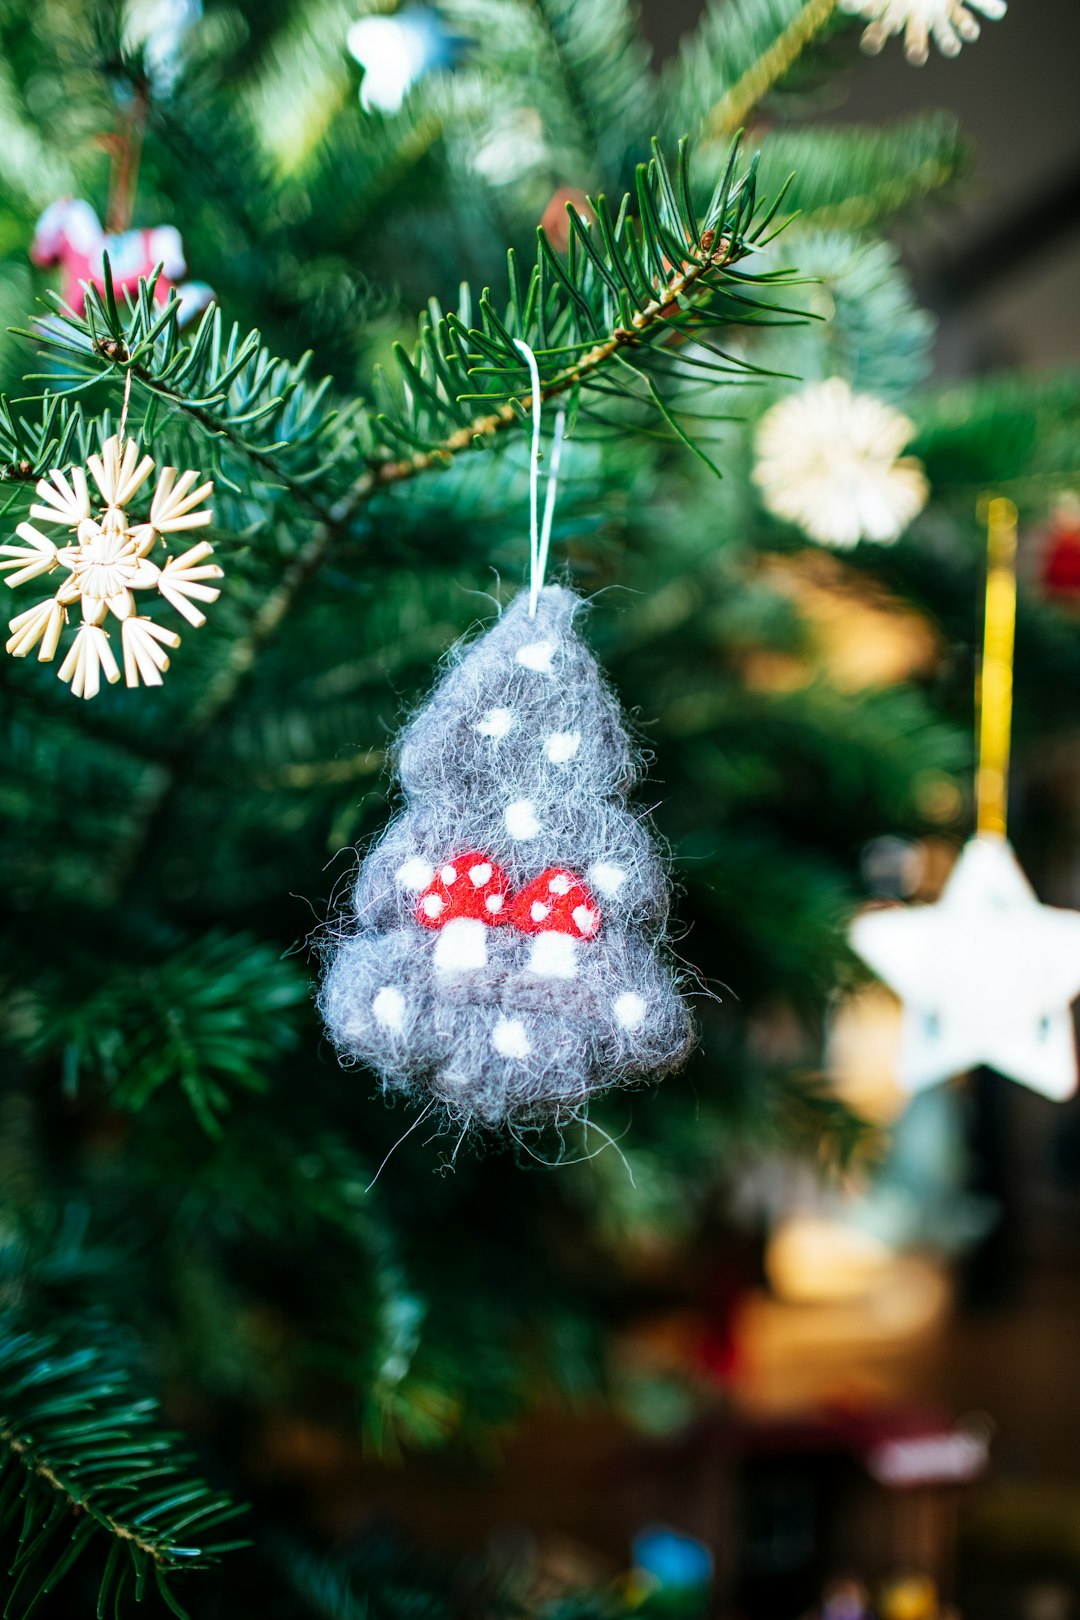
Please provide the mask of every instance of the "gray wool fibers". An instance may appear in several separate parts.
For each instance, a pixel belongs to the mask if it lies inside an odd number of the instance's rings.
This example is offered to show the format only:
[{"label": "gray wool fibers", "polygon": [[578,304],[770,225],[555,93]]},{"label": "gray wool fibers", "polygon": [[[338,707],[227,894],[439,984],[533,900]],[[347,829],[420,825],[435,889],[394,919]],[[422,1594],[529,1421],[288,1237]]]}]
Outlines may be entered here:
[{"label": "gray wool fibers", "polygon": [[[355,890],[352,927],[336,939],[320,999],[327,1026],[342,1055],[374,1068],[387,1090],[441,1106],[447,1119],[463,1128],[567,1121],[599,1090],[670,1070],[683,1060],[693,1039],[690,1019],[663,945],[670,887],[647,829],[625,804],[638,768],[615,698],[572,624],[583,602],[567,587],[542,589],[534,618],[523,592],[484,636],[457,649],[429,699],[398,738],[395,763],[407,803],[363,861]],[[500,911],[531,883],[556,891],[548,907],[525,904],[524,917],[541,918],[567,889],[567,875],[576,880],[559,931],[487,920],[483,905]],[[483,912],[439,922],[438,912],[458,905]],[[500,868],[506,879],[504,898],[477,899],[498,886]]]}]

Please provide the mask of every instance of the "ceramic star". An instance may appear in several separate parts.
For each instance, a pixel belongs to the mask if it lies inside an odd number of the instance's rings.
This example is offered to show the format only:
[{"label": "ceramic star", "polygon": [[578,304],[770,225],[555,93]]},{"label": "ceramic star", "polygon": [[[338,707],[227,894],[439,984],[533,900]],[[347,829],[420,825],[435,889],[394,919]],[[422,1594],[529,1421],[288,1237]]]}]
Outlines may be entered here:
[{"label": "ceramic star", "polygon": [[984,1064],[1058,1102],[1077,1089],[1077,1053],[1070,1003],[1080,992],[1080,913],[1040,905],[1007,840],[983,835],[968,841],[937,904],[867,912],[855,920],[850,935],[855,950],[904,1003],[898,1078],[908,1091],[917,1091]]}]

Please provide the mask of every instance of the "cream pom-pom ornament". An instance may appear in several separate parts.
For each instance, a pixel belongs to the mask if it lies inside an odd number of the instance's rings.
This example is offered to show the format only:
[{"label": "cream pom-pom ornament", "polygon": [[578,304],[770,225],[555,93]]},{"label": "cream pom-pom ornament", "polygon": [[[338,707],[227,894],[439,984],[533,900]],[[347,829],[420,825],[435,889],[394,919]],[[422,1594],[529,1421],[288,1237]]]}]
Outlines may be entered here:
[{"label": "cream pom-pom ornament", "polygon": [[752,475],[767,509],[824,545],[846,549],[865,539],[887,544],[898,539],[925,504],[929,490],[923,468],[916,458],[900,456],[916,430],[911,420],[871,395],[855,394],[843,379],[835,378],[810,385],[780,401],[763,415],[755,437],[756,464]]}]

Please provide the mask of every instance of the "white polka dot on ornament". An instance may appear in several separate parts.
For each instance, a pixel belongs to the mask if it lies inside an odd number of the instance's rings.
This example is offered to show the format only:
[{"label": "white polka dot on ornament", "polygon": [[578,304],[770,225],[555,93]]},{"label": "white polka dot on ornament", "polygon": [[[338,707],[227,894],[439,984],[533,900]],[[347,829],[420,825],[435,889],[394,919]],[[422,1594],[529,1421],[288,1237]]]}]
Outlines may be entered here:
[{"label": "white polka dot on ornament", "polygon": [[372,1000],[372,1011],[379,1024],[390,1031],[399,1031],[404,1027],[406,1011],[406,1003],[401,991],[396,988],[387,986],[380,989]]},{"label": "white polka dot on ornament", "polygon": [[492,708],[475,726],[476,732],[483,737],[498,740],[509,734],[514,724],[514,715],[509,708]]},{"label": "white polka dot on ornament", "polygon": [[556,649],[553,643],[544,641],[529,644],[520,648],[516,655],[516,662],[538,673],[550,673],[552,669],[552,662]]},{"label": "white polka dot on ornament", "polygon": [[579,732],[557,732],[549,735],[545,740],[544,751],[547,758],[550,762],[557,764],[565,763],[574,758],[580,748],[581,738]]},{"label": "white polka dot on ornament", "polygon": [[504,812],[504,824],[511,838],[517,841],[524,841],[534,838],[541,830],[533,802],[527,799],[522,799],[513,802],[507,806]]},{"label": "white polka dot on ornament", "polygon": [[645,999],[635,992],[625,992],[616,998],[613,1004],[613,1010],[620,1026],[628,1031],[638,1028],[643,1022],[646,1010]]},{"label": "white polka dot on ornament", "polygon": [[595,862],[587,870],[587,876],[590,882],[605,895],[614,896],[622,886],[626,878],[626,872],[621,868],[608,862]]},{"label": "white polka dot on ornament", "polygon": [[434,869],[431,864],[420,857],[413,857],[404,863],[395,874],[397,882],[407,891],[418,892],[428,886],[434,874]]},{"label": "white polka dot on ornament", "polygon": [[494,1049],[502,1056],[514,1059],[526,1059],[530,1054],[532,1049],[523,1023],[519,1020],[500,1017],[495,1025],[491,1038]]}]

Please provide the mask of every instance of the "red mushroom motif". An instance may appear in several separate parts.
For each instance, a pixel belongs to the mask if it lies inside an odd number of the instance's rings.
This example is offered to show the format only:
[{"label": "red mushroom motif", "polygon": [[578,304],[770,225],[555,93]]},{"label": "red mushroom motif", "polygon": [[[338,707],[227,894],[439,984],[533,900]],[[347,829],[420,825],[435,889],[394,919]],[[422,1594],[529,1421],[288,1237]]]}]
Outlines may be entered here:
[{"label": "red mushroom motif", "polygon": [[577,939],[593,938],[600,928],[600,913],[591,893],[583,881],[570,871],[552,867],[544,871],[515,897],[510,912],[510,920],[517,929],[528,934],[551,932],[565,934]]},{"label": "red mushroom motif", "polygon": [[417,897],[416,912],[418,923],[430,929],[440,929],[453,920],[464,918],[480,920],[492,925],[502,924],[510,918],[510,883],[502,869],[487,856],[476,851],[453,857],[442,865],[431,882]]}]

